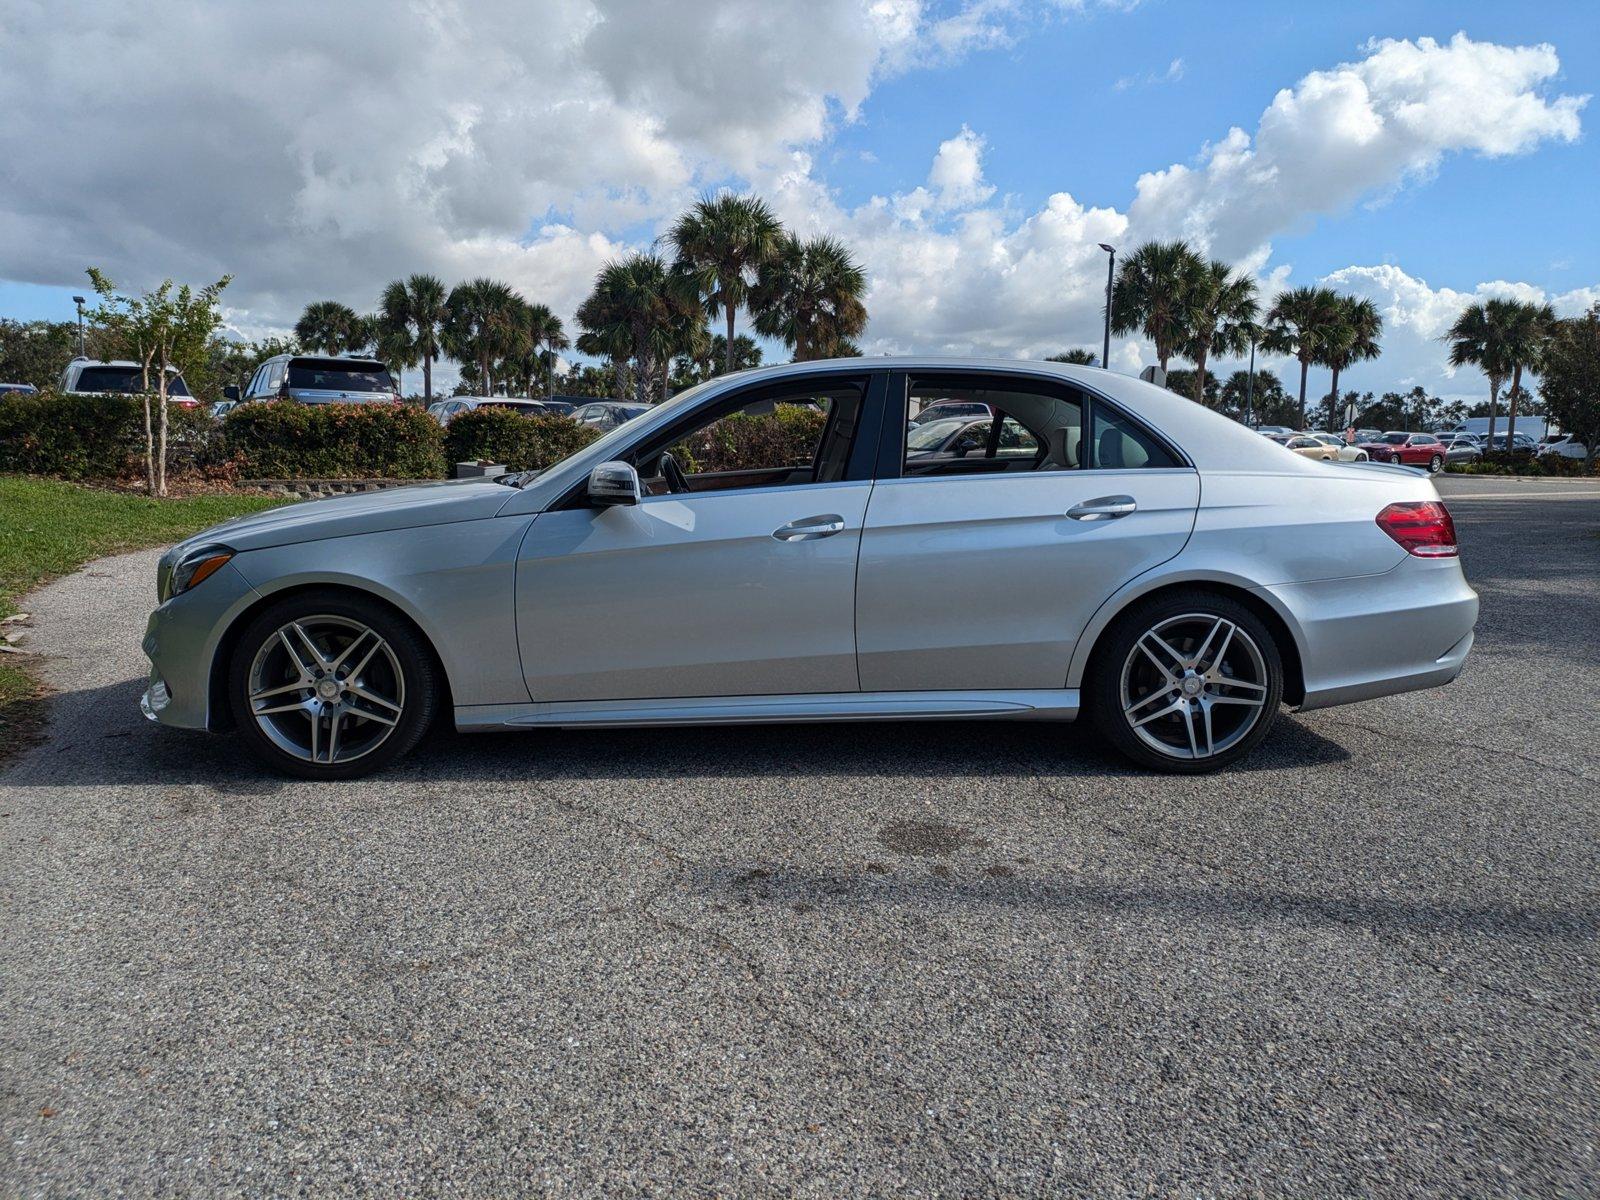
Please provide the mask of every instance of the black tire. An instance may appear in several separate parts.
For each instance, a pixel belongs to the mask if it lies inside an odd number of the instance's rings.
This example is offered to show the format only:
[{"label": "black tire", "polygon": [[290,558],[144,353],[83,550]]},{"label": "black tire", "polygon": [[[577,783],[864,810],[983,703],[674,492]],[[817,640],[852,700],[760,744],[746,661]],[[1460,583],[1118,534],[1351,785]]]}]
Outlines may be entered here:
[{"label": "black tire", "polygon": [[1429,472],[1436,474],[1442,469],[1443,463],[1443,458],[1438,455],[1433,455],[1429,461]]},{"label": "black tire", "polygon": [[[1272,631],[1252,609],[1225,595],[1200,589],[1186,589],[1133,605],[1110,624],[1098,642],[1085,683],[1083,700],[1091,720],[1110,744],[1140,766],[1167,773],[1198,774],[1219,770],[1246,756],[1268,735],[1282,701],[1284,678],[1281,654]],[[1254,723],[1218,752],[1200,757],[1179,757],[1156,749],[1135,729],[1124,709],[1122,694],[1125,670],[1134,671],[1129,661],[1142,637],[1164,623],[1190,617],[1227,621],[1249,637],[1238,645],[1238,652],[1246,652],[1253,646],[1260,656],[1261,703],[1254,711]],[[1222,683],[1221,693],[1243,695],[1244,684]],[[1185,713],[1159,719],[1172,725],[1190,718]],[[1152,690],[1151,698],[1157,706],[1166,703]],[[1146,717],[1154,710],[1134,708],[1137,715]],[[1158,727],[1149,735],[1159,741],[1163,729]]]},{"label": "black tire", "polygon": [[[383,769],[410,751],[431,725],[440,703],[441,681],[433,653],[411,625],[383,604],[342,590],[316,590],[301,592],[269,606],[253,618],[238,639],[229,664],[226,690],[238,733],[251,752],[265,764],[281,772],[307,779],[339,780],[357,778]],[[371,749],[350,760],[314,763],[285,750],[262,728],[250,700],[250,677],[258,654],[266,654],[289,622],[309,622],[313,628],[318,619],[349,622],[364,628],[387,645],[381,666],[389,675],[401,711],[392,727],[357,718],[355,709],[341,719],[378,740]],[[291,714],[283,718],[284,728],[304,719],[309,730],[310,718]],[[297,690],[285,698],[293,702],[301,697]],[[363,702],[363,707],[379,712],[378,706]]]}]

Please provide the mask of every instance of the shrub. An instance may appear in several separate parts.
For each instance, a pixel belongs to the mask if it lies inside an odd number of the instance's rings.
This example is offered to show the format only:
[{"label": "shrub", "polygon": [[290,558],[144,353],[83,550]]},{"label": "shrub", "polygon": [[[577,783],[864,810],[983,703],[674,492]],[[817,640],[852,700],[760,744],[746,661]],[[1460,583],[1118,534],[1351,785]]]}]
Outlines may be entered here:
[{"label": "shrub", "polygon": [[130,396],[75,396],[43,391],[34,394],[16,393],[0,394],[0,471],[56,476],[72,480],[121,478],[133,470],[143,450],[142,406],[139,398]]},{"label": "shrub", "polygon": [[1476,475],[1580,477],[1587,474],[1583,460],[1553,455],[1533,455],[1525,451],[1492,451],[1475,460],[1451,465],[1447,468],[1450,472]]},{"label": "shrub", "polygon": [[242,405],[230,411],[223,420],[223,441],[242,476],[254,478],[438,478],[444,476],[443,431],[426,412],[413,406],[389,404],[342,404],[304,405],[287,400]]},{"label": "shrub", "polygon": [[673,448],[676,456],[689,459],[682,464],[686,470],[697,472],[715,472],[809,465],[813,461],[826,421],[826,412],[807,405],[780,404],[772,414],[758,416],[737,412],[692,435],[682,446]]},{"label": "shrub", "polygon": [[502,464],[512,471],[543,470],[593,442],[600,435],[592,427],[581,425],[569,417],[555,414],[526,415],[504,407],[472,409],[453,418],[444,434],[448,463],[484,460]]}]

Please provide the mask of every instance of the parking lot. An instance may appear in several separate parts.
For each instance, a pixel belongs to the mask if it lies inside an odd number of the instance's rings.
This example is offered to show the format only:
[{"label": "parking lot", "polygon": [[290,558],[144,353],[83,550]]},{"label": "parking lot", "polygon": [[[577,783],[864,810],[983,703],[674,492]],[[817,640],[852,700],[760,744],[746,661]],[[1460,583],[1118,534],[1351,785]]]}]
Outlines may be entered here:
[{"label": "parking lot", "polygon": [[103,560],[28,601],[55,698],[47,740],[0,774],[0,1127],[0,1195],[583,1194],[810,1195],[1589,1194],[1600,1174],[1600,703],[1600,484],[1456,477],[1441,480],[1483,608],[1475,654],[1451,688],[1285,718],[1242,768],[1195,780],[1138,774],[1097,748],[1086,728],[963,723],[461,736],[441,731],[389,776],[334,787],[285,781],[259,771],[228,741],[147,726],[137,712],[155,553]]}]

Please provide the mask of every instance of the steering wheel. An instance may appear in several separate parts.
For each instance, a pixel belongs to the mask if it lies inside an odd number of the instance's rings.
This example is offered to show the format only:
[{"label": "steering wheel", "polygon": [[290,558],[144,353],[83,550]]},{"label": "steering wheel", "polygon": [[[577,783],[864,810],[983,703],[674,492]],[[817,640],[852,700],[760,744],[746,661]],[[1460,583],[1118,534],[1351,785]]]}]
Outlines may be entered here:
[{"label": "steering wheel", "polygon": [[671,452],[663,452],[659,461],[659,471],[670,492],[676,494],[688,492],[690,488],[686,476]]}]

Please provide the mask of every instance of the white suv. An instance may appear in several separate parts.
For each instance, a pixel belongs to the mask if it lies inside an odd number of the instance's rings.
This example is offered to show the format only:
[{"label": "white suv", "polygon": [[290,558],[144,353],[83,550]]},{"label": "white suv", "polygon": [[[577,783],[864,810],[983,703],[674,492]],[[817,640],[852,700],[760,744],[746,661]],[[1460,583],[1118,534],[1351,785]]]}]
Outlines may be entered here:
[{"label": "white suv", "polygon": [[[71,360],[62,373],[60,387],[61,393],[83,395],[140,394],[143,384],[142,368],[138,363],[125,360],[99,361],[78,357]],[[169,367],[167,390],[170,403],[180,407],[195,408],[200,404],[190,393],[179,370]]]}]

